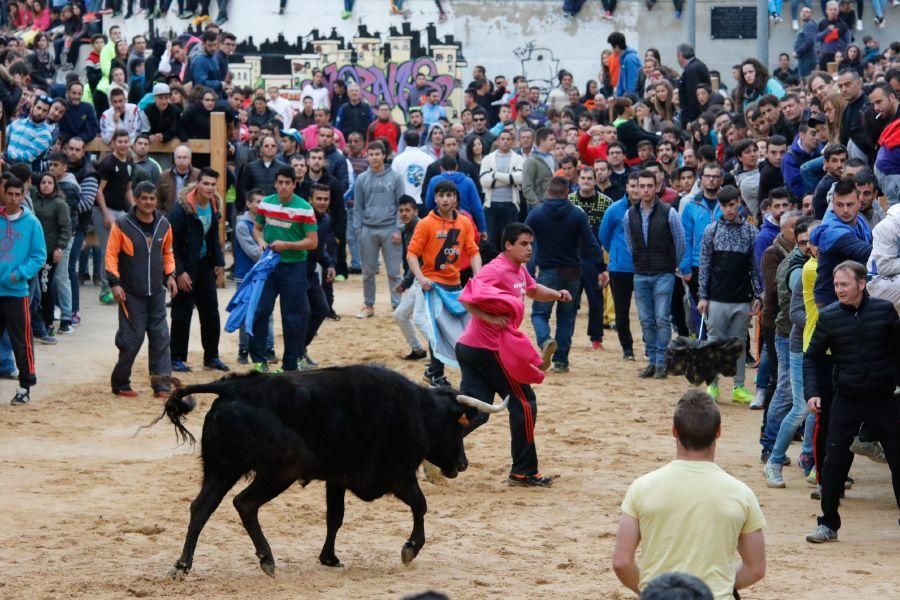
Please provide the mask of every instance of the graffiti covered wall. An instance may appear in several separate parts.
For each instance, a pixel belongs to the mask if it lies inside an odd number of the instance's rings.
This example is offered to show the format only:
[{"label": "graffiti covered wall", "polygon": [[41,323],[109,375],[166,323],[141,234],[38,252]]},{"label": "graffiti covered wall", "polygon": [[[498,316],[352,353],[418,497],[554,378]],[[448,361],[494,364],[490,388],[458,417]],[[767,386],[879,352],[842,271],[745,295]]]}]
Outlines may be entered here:
[{"label": "graffiti covered wall", "polygon": [[383,101],[393,106],[398,117],[405,114],[410,105],[420,104],[420,99],[415,97],[415,76],[420,73],[425,74],[428,86],[439,91],[442,104],[454,110],[461,105],[463,69],[466,65],[460,44],[451,35],[439,40],[434,25],[430,24],[422,31],[414,30],[407,21],[398,29],[392,26],[386,35],[369,33],[364,25],[359,25],[356,34],[348,39],[333,30],[327,37],[314,30],[290,44],[281,35],[274,41],[266,40],[257,46],[251,37],[238,45],[238,50],[229,65],[236,85],[253,87],[274,85],[283,89],[283,95],[300,106],[300,89],[312,81],[313,69],[321,69],[330,88],[336,80],[359,84],[364,100],[374,106]]}]

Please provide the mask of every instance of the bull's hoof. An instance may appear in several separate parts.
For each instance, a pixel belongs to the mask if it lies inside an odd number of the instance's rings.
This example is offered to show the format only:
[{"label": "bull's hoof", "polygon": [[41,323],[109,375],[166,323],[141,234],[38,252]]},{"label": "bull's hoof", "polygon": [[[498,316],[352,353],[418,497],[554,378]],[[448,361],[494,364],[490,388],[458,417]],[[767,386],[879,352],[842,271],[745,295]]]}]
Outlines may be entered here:
[{"label": "bull's hoof", "polygon": [[320,555],[319,559],[321,564],[330,567],[343,567],[341,561],[334,555],[330,556]]},{"label": "bull's hoof", "polygon": [[270,560],[261,560],[260,565],[261,569],[268,575],[271,577],[275,577],[275,564],[273,560],[269,559]]},{"label": "bull's hoof", "polygon": [[404,564],[408,564],[412,562],[416,557],[419,551],[415,548],[411,542],[407,541],[404,545],[401,554],[401,559]]},{"label": "bull's hoof", "polygon": [[168,572],[168,576],[172,579],[176,581],[181,581],[185,579],[191,568],[185,566],[180,563],[178,563],[170,568]]}]

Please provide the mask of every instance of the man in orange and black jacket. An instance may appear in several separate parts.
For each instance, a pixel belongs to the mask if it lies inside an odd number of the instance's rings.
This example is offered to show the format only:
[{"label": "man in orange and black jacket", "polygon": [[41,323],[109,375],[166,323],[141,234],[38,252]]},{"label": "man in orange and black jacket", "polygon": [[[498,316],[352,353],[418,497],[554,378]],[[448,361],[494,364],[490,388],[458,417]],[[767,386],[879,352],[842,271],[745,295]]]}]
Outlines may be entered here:
[{"label": "man in orange and black jacket", "polygon": [[105,258],[105,267],[112,293],[119,304],[119,326],[115,339],[119,357],[111,376],[112,393],[120,396],[133,397],[138,394],[129,384],[132,367],[146,334],[149,340],[149,369],[153,390],[157,397],[168,397],[170,385],[167,378],[171,373],[170,338],[166,315],[166,288],[173,297],[177,294],[172,229],[167,218],[157,210],[157,191],[151,182],[140,182],[134,190],[135,204],[129,212],[117,219],[110,231]]}]

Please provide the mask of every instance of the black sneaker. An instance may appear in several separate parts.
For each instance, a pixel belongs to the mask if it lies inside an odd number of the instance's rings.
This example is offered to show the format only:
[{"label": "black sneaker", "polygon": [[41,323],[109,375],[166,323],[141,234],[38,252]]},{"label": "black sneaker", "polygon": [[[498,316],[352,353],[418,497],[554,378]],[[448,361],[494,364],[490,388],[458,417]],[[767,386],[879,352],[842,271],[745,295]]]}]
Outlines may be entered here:
[{"label": "black sneaker", "polygon": [[216,358],[211,360],[204,362],[204,368],[211,369],[226,372],[230,371],[229,367],[223,363],[220,358]]},{"label": "black sneaker", "polygon": [[[767,450],[762,450],[760,456],[760,463],[764,464],[768,463],[771,455],[771,451]],[[783,461],[782,460],[782,465],[787,466],[791,465],[791,459],[786,455]]]},{"label": "black sneaker", "polygon": [[644,369],[640,371],[638,376],[641,378],[650,378],[655,375],[656,369],[654,365],[647,365]]},{"label": "black sneaker", "polygon": [[249,357],[247,352],[239,352],[236,359],[239,364],[249,364]]},{"label": "black sneaker", "polygon": [[15,395],[11,401],[10,404],[14,406],[17,405],[23,405],[29,403],[30,399],[29,390],[26,388],[19,387],[17,390]]},{"label": "black sneaker", "polygon": [[431,387],[451,387],[451,385],[444,374],[439,374],[433,373],[430,369],[426,369],[422,379]]},{"label": "black sneaker", "polygon": [[327,319],[335,321],[339,321],[341,320],[341,316],[337,314],[333,309],[326,317]]},{"label": "black sneaker", "polygon": [[510,485],[524,487],[549,487],[553,484],[554,478],[550,477],[544,477],[539,473],[528,475],[520,475],[510,474],[507,481]]},{"label": "black sneaker", "polygon": [[631,352],[625,352],[623,355],[623,360],[625,361],[629,361],[633,362],[635,361],[635,357],[633,353]]},{"label": "black sneaker", "polygon": [[424,359],[427,355],[427,352],[424,350],[412,350],[411,352],[403,357],[403,360],[412,361]]},{"label": "black sneaker", "polygon": [[58,334],[71,334],[74,330],[73,326],[72,326],[71,322],[67,321],[62,321],[59,328],[57,331]]},{"label": "black sneaker", "polygon": [[664,379],[668,377],[667,371],[665,367],[657,366],[654,373],[653,377],[656,379]]},{"label": "black sneaker", "polygon": [[551,372],[556,373],[568,373],[570,369],[568,363],[560,362],[554,362],[552,367]]},{"label": "black sneaker", "polygon": [[269,364],[275,364],[279,362],[278,356],[277,355],[274,350],[273,351],[267,352],[265,355],[266,362]]}]

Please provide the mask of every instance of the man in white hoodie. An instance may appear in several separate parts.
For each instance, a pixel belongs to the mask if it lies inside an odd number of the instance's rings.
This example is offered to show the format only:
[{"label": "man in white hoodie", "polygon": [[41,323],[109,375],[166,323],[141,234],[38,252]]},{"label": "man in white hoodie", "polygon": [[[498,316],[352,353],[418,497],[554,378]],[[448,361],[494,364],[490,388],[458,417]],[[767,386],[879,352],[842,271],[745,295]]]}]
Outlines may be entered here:
[{"label": "man in white hoodie", "polygon": [[873,249],[867,264],[868,272],[872,277],[867,284],[867,289],[871,296],[891,301],[896,309],[900,314],[900,204],[895,204],[889,209],[885,218],[873,228]]},{"label": "man in white hoodie", "polygon": [[484,195],[484,203],[488,240],[498,252],[502,251],[501,236],[506,226],[518,220],[520,200],[519,188],[521,184],[525,157],[511,151],[514,136],[508,131],[501,131],[497,139],[497,149],[483,158],[480,171],[480,180]]},{"label": "man in white hoodie", "polygon": [[434,160],[431,155],[422,150],[419,146],[420,140],[419,134],[414,131],[407,131],[404,135],[404,149],[393,160],[391,165],[392,170],[400,174],[403,180],[405,194],[415,198],[419,215],[425,213],[422,193],[426,170]]}]

